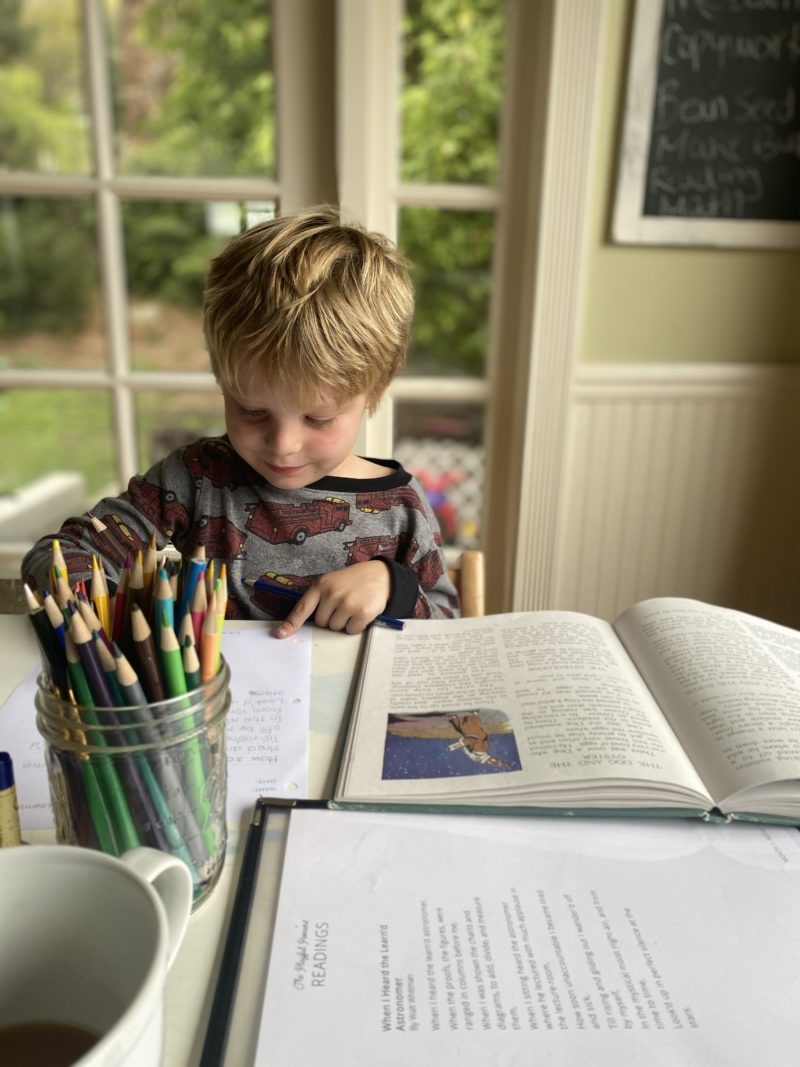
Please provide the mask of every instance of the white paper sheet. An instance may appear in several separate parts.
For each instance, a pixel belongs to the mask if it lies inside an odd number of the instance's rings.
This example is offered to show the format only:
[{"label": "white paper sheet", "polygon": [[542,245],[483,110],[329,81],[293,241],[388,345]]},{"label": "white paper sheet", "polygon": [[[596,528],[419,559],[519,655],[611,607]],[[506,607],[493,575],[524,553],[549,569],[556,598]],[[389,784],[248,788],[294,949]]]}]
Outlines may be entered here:
[{"label": "white paper sheet", "polygon": [[[259,795],[306,796],[311,659],[311,634],[305,627],[296,636],[282,641],[272,638],[264,627],[224,631],[222,648],[231,670],[231,702],[226,731],[228,764],[227,821],[237,823]],[[50,829],[53,825],[42,740],[35,725],[35,679],[41,668],[36,664],[0,708],[0,750],[11,753],[22,830]]]},{"label": "white paper sheet", "polygon": [[790,828],[655,821],[543,819],[294,811],[291,820],[255,1065],[323,1062],[329,1067],[366,1063],[405,1067],[411,1063],[484,1067],[488,1064],[652,1065],[794,1067],[800,1038],[800,833]]},{"label": "white paper sheet", "polygon": [[307,793],[307,773],[312,639],[309,628],[304,627],[293,637],[279,641],[265,629],[225,630],[221,647],[231,670],[232,703],[226,736],[228,769],[227,798],[228,822],[238,822],[244,812],[250,812],[259,795],[305,797]]}]

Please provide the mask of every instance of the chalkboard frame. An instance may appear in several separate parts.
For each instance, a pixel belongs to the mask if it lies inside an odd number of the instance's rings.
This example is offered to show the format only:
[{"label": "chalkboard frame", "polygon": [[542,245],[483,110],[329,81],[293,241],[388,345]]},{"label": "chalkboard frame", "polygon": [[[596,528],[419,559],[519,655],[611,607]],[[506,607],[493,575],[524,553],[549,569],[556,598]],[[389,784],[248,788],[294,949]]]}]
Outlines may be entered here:
[{"label": "chalkboard frame", "polygon": [[612,241],[622,244],[791,249],[800,247],[800,222],[788,221],[646,216],[643,212],[646,175],[652,130],[652,116],[659,56],[659,38],[665,0],[636,0],[631,42],[623,130],[619,156],[616,191],[612,224]]}]

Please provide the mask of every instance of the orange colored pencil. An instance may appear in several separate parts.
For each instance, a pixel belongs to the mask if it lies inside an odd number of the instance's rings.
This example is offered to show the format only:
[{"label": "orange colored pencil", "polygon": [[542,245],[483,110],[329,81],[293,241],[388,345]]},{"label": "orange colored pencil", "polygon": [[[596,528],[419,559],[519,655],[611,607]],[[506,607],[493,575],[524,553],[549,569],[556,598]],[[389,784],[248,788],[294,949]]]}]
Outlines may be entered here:
[{"label": "orange colored pencil", "polygon": [[204,683],[212,679],[217,671],[221,636],[215,594],[212,593],[205,615],[202,628],[200,646],[200,660],[201,682]]}]

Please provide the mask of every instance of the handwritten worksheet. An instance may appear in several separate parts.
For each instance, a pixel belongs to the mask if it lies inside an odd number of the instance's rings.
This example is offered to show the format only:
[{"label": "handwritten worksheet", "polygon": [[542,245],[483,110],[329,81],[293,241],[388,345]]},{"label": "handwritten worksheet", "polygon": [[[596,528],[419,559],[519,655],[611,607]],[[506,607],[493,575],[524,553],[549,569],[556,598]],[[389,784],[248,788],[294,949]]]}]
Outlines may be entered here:
[{"label": "handwritten worksheet", "polygon": [[[227,820],[237,824],[259,795],[305,797],[307,790],[307,766],[311,664],[311,628],[305,627],[296,636],[278,642],[264,627],[224,631],[222,649],[231,671],[231,706],[227,717],[226,734],[228,769],[227,796]],[[36,663],[0,708],[0,750],[11,753],[22,830],[50,829],[53,825],[43,744],[35,724],[35,680],[42,668]]]}]

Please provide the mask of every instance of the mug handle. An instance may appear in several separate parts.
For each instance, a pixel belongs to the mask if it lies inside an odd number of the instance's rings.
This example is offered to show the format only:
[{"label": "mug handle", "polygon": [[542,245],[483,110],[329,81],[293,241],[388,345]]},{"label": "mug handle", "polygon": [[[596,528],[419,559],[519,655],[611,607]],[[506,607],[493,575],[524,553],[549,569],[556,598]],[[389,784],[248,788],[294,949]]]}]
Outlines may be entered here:
[{"label": "mug handle", "polygon": [[166,961],[167,969],[171,966],[182,940],[190,914],[193,892],[192,878],[187,866],[183,861],[167,853],[147,847],[139,847],[126,852],[118,858],[150,884],[160,899],[166,917],[168,933]]}]

